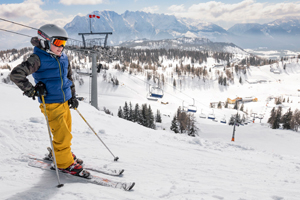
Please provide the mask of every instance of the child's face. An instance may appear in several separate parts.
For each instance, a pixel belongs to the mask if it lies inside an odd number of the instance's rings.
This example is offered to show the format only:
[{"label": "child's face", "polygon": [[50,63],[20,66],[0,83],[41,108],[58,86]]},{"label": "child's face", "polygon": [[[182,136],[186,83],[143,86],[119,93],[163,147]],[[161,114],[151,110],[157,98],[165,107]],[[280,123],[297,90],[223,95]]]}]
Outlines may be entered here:
[{"label": "child's face", "polygon": [[52,44],[51,45],[51,50],[55,55],[60,56],[61,56],[63,48],[62,46],[58,47]]}]

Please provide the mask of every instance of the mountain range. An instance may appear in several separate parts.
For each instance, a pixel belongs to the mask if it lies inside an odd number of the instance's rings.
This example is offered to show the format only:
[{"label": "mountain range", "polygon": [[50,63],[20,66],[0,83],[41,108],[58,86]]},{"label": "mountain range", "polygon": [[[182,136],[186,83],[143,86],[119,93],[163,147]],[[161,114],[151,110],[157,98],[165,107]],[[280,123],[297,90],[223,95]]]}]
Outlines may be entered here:
[{"label": "mountain range", "polygon": [[80,38],[77,33],[102,32],[113,32],[108,38],[109,45],[116,45],[133,40],[138,40],[142,39],[155,40],[173,39],[182,37],[199,38],[206,38],[213,42],[224,42],[233,43],[242,48],[252,48],[266,47],[269,49],[286,49],[295,50],[299,49],[300,43],[297,39],[300,34],[300,17],[288,17],[276,20],[272,22],[264,24],[253,23],[237,24],[227,30],[213,23],[197,21],[192,19],[183,18],[179,19],[172,15],[158,14],[148,13],[140,11],[127,11],[123,14],[119,14],[113,11],[94,11],[93,14],[100,16],[100,19],[94,18],[90,19],[89,15],[83,16],[78,15],[69,23],[64,27],[72,38]]}]

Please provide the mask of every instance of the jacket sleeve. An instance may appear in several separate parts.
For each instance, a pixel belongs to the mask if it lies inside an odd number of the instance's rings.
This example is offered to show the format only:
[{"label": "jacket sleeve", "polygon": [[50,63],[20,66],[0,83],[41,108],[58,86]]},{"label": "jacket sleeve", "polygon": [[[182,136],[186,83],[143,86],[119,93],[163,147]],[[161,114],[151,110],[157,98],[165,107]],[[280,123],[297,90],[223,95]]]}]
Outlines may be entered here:
[{"label": "jacket sleeve", "polygon": [[68,71],[67,78],[72,81],[71,89],[72,97],[75,97],[76,95],[75,85],[74,82],[72,75],[72,69],[69,61],[68,66]]},{"label": "jacket sleeve", "polygon": [[35,72],[39,69],[40,65],[40,61],[39,57],[35,54],[31,54],[29,58],[25,61],[15,67],[12,71],[10,75],[10,79],[23,91],[27,91],[31,89],[33,86],[26,77],[31,74]]}]

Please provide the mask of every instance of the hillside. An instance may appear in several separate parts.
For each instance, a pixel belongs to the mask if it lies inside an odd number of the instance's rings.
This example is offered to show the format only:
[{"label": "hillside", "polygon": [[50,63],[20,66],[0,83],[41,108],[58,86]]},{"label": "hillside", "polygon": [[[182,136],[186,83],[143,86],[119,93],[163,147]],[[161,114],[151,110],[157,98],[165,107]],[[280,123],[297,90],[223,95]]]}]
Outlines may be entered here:
[{"label": "hillside", "polygon": [[[119,61],[110,64],[110,69],[105,72],[118,78],[120,86],[114,86],[103,78],[104,69],[98,76],[98,104],[101,111],[104,106],[113,112],[114,116],[108,115],[89,105],[89,77],[81,76],[84,81],[83,86],[76,81],[77,94],[85,98],[79,105],[79,110],[115,155],[120,158],[118,162],[113,162],[113,158],[103,146],[76,112],[72,109],[73,125],[73,135],[72,150],[87,163],[114,168],[125,168],[124,177],[110,177],[98,174],[109,179],[136,182],[134,190],[130,192],[75,181],[61,174],[61,181],[66,185],[58,190],[55,186],[57,182],[55,173],[33,168],[27,165],[29,153],[43,155],[49,143],[45,120],[38,107],[38,102],[25,97],[15,85],[0,83],[1,98],[0,103],[0,144],[2,155],[0,159],[2,165],[0,177],[1,198],[13,200],[18,199],[147,199],[262,199],[278,200],[282,199],[297,200],[299,196],[300,177],[299,148],[300,134],[290,130],[270,129],[266,123],[271,110],[275,105],[273,100],[266,102],[269,96],[289,97],[293,102],[281,104],[285,110],[299,108],[300,99],[298,89],[300,66],[295,58],[278,64],[278,69],[283,73],[277,74],[270,72],[270,65],[249,68],[246,75],[234,73],[235,81],[227,86],[219,86],[216,75],[215,59],[209,58],[204,65],[211,69],[210,78],[205,81],[188,75],[178,77],[174,74],[173,78],[177,80],[177,88],[173,87],[171,74],[179,60],[163,59],[162,66],[172,65],[164,70],[161,66],[156,72],[165,74],[164,97],[158,101],[147,101],[147,96],[149,84],[154,85],[151,79],[148,84],[145,74],[131,74],[113,69]],[[244,103],[249,113],[263,113],[265,117],[247,125],[236,127],[235,142],[231,142],[233,130],[232,126],[199,117],[201,111],[208,116],[213,110],[208,106],[212,102],[224,101],[228,98],[256,96],[258,102]],[[157,124],[157,130],[150,129],[117,117],[117,110],[125,101],[140,104],[147,103],[155,112],[158,108],[163,115],[161,124]],[[197,127],[199,128],[198,136],[190,137],[185,134],[176,134],[170,131],[171,120],[179,106],[192,104],[195,98]],[[213,109],[217,119],[226,116],[227,122],[236,109]],[[6,77],[9,71],[1,69],[2,77]],[[82,67],[81,71],[88,71],[90,64]],[[234,59],[242,59],[245,55],[235,55]],[[21,58],[12,63],[13,67],[23,59]],[[183,61],[184,65],[191,63],[188,59]],[[265,83],[254,83],[264,79]],[[238,81],[241,75],[243,84]],[[283,71],[283,64],[288,66]],[[165,106],[162,102],[169,102]]]}]

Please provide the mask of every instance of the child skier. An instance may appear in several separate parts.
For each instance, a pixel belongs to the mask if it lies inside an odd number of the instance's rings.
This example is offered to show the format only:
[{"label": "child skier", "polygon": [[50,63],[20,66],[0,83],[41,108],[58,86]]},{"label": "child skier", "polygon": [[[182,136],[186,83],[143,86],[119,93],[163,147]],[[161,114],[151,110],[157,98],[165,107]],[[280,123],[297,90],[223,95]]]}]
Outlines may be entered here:
[{"label": "child skier", "polygon": [[[57,163],[57,167],[62,171],[70,174],[85,177],[89,177],[89,172],[83,169],[82,165],[82,160],[76,158],[76,157],[71,151],[71,139],[72,141],[71,126],[72,123],[71,118],[70,108],[76,109],[79,104],[75,96],[75,86],[72,77],[72,72],[67,55],[63,52],[68,36],[67,32],[62,28],[53,24],[47,24],[40,27],[38,31],[38,37],[32,37],[31,42],[34,47],[33,53],[28,59],[17,66],[12,71],[10,77],[13,82],[25,93],[22,94],[34,99],[36,97],[44,94],[46,106],[46,110],[48,117],[50,128],[53,135],[53,145]],[[32,85],[26,77],[31,74],[34,78],[35,86]],[[40,108],[42,113],[45,114],[43,105],[39,96]]]}]

